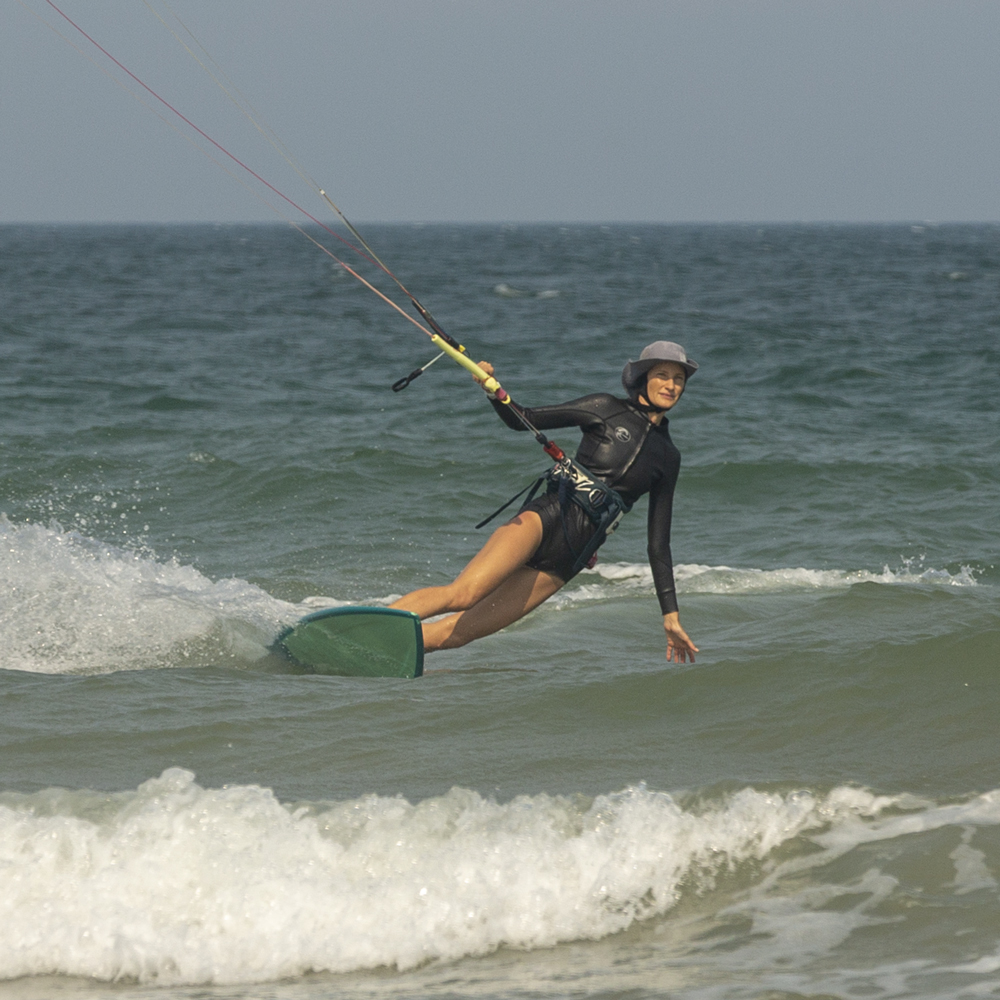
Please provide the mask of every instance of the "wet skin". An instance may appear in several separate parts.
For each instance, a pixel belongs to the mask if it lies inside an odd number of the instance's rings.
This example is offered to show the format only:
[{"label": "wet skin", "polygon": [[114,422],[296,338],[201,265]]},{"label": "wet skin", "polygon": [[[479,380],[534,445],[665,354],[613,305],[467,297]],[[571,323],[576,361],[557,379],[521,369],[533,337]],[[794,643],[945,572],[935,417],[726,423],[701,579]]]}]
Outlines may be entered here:
[{"label": "wet skin", "polygon": [[[389,607],[415,612],[422,619],[448,614],[443,619],[422,624],[425,652],[459,647],[503,628],[524,616],[559,590],[566,582],[552,574],[525,565],[535,553],[542,539],[542,521],[535,511],[525,511],[497,529],[484,546],[451,584],[420,589],[404,596]],[[675,405],[684,391],[686,374],[682,366],[673,362],[660,362],[648,372],[646,387],[639,400],[659,408],[648,416],[652,423],[661,424],[665,412]],[[666,659],[677,663],[694,662],[697,648],[680,625],[677,612],[662,617],[667,639]],[[493,375],[493,365],[480,361],[480,367],[488,374]]]}]

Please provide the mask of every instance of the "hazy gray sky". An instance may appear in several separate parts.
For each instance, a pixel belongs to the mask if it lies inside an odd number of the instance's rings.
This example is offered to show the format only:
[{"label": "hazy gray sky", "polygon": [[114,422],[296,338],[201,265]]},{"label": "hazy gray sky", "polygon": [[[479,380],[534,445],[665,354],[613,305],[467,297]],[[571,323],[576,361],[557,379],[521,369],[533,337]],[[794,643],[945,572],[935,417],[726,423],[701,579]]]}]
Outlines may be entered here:
[{"label": "hazy gray sky", "polygon": [[[170,0],[175,11],[246,94],[302,164],[355,220],[565,221],[1000,220],[1000,2],[993,0],[279,0]],[[0,18],[0,221],[151,221],[276,219],[266,207],[35,17],[39,14],[103,66],[109,65],[42,0],[2,0]],[[56,0],[59,6],[164,98],[295,200],[316,211],[312,195],[139,0]]]}]

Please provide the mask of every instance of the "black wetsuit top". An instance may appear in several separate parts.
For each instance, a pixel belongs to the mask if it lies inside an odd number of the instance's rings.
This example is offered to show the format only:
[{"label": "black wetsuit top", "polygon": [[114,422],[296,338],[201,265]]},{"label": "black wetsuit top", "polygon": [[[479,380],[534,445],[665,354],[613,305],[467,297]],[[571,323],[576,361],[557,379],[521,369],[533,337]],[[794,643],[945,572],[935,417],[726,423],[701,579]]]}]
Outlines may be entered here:
[{"label": "black wetsuit top", "polygon": [[[521,409],[529,421],[540,430],[571,426],[581,427],[583,437],[576,455],[577,462],[614,489],[631,505],[644,494],[649,493],[648,524],[648,554],[658,598],[664,614],[677,611],[670,540],[673,495],[680,465],[680,453],[670,438],[666,418],[658,425],[652,424],[645,412],[630,402],[604,393],[590,395],[559,405]],[[526,429],[508,406],[493,400],[493,406],[508,427],[518,431]],[[547,533],[553,533],[555,520],[542,516]],[[533,501],[528,508],[533,510],[540,501]],[[557,575],[568,578],[556,568]]]}]

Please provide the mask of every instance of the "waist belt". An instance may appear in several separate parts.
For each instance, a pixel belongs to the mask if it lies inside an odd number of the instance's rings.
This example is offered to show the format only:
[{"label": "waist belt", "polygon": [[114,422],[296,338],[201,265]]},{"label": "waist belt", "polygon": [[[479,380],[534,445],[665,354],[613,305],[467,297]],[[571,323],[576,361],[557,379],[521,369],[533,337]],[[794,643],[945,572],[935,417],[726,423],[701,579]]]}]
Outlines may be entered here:
[{"label": "waist belt", "polygon": [[[528,494],[521,506],[522,511],[532,500],[543,483],[547,483],[546,493],[557,493],[561,508],[563,529],[567,545],[576,558],[572,572],[576,573],[589,563],[599,547],[617,528],[623,516],[631,510],[631,505],[616,491],[569,458],[564,458],[533,483],[517,494],[495,512],[475,527],[480,528],[493,519],[524,494]],[[582,550],[578,553],[571,544],[566,519],[566,512],[569,502],[580,507],[597,529]]]},{"label": "waist belt", "polygon": [[[621,520],[632,508],[619,493],[568,458],[555,465],[547,474],[548,483],[547,492],[558,494],[562,515],[563,528],[567,545],[576,557],[572,572],[576,573],[589,564],[599,548],[610,534],[616,530]],[[576,503],[596,526],[594,534],[580,552],[576,552],[570,541],[566,518],[566,507],[569,502]]]}]

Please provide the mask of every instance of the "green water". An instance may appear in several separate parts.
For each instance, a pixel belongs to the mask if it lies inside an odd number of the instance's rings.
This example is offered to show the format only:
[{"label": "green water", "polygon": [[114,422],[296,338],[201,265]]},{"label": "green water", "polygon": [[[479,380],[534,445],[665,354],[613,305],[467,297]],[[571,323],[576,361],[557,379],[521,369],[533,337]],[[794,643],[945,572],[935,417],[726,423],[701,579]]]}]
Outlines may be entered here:
[{"label": "green water", "polygon": [[441,362],[399,395],[387,386],[434,355],[420,335],[293,232],[273,227],[0,227],[0,447],[2,451],[0,752],[0,996],[227,997],[427,996],[978,997],[1000,990],[1000,859],[998,521],[997,313],[1000,227],[371,227],[365,235],[452,334],[493,363],[516,398],[530,405],[616,389],[622,364],[653,339],[677,339],[702,366],[670,420],[683,460],[675,507],[673,547],[683,623],[703,652],[694,666],[668,666],[646,557],[642,504],[602,551],[600,563],[527,619],[471,647],[428,657],[424,679],[376,681],[295,674],[263,654],[279,627],[328,604],[377,602],[453,576],[484,540],[472,526],[545,467],[534,444],[504,429],[462,372]]}]

